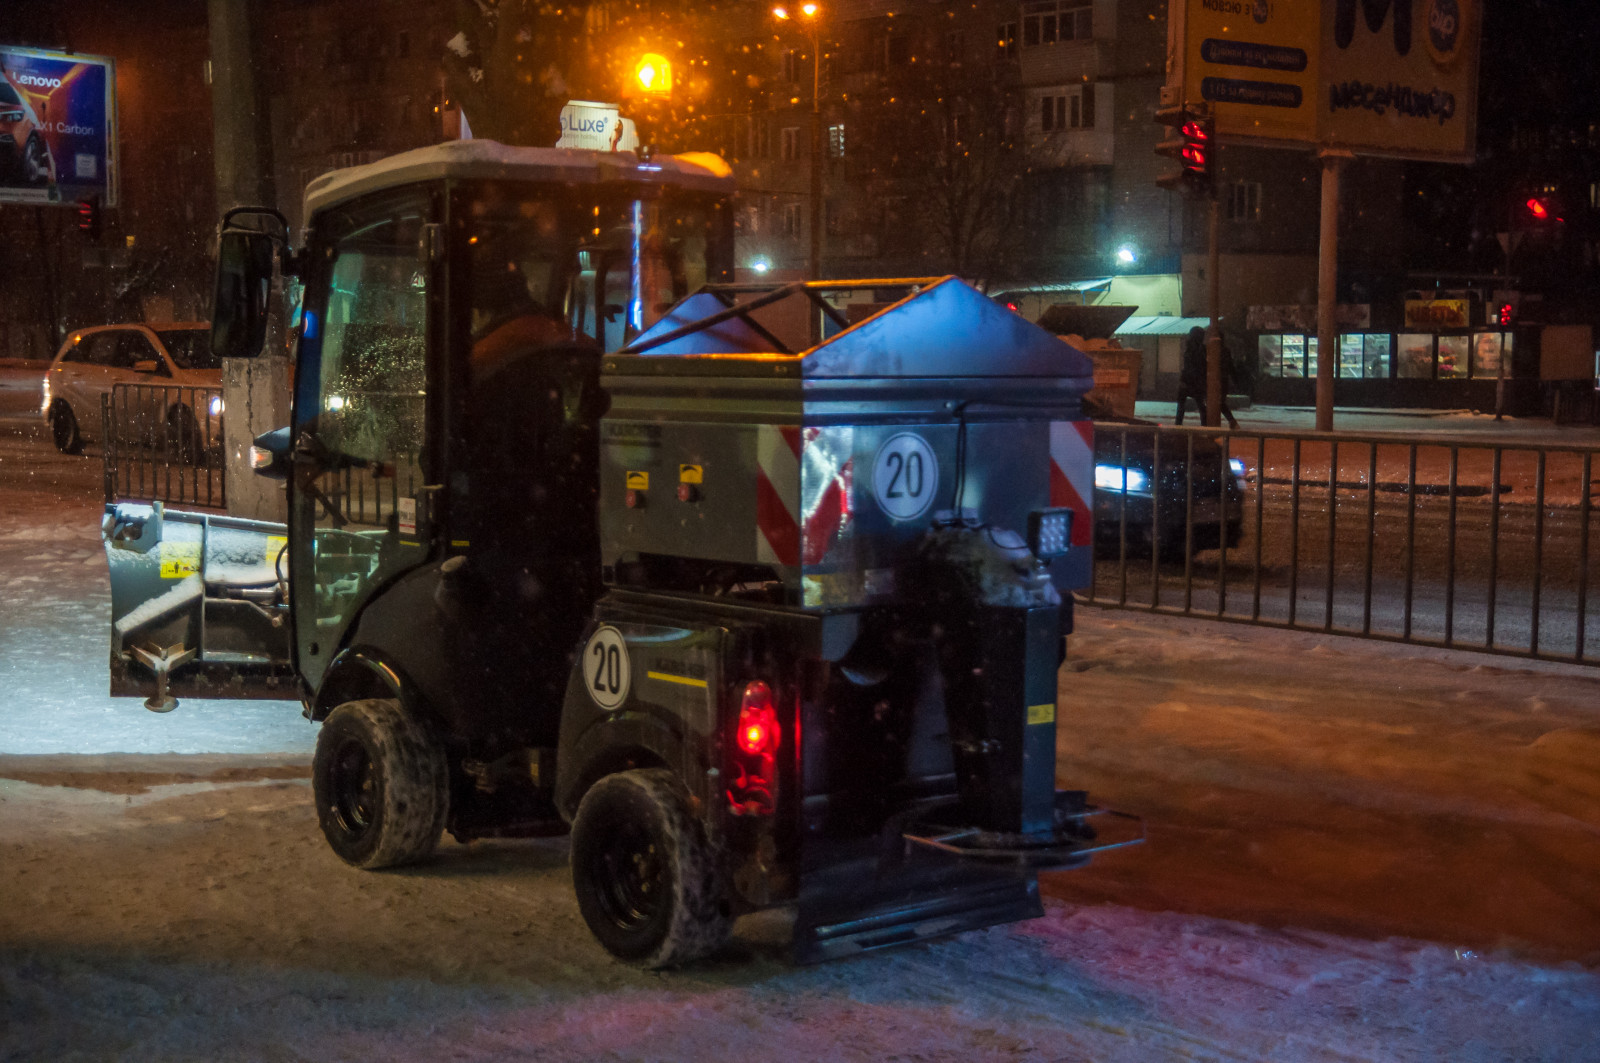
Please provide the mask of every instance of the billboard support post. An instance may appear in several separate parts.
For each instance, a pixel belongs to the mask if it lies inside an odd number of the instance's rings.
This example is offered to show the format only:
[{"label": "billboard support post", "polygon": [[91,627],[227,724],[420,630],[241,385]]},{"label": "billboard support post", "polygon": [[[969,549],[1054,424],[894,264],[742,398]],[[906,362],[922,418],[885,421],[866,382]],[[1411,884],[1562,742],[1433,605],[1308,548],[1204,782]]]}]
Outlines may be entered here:
[{"label": "billboard support post", "polygon": [[1354,156],[1348,151],[1325,150],[1318,153],[1322,166],[1317,336],[1318,342],[1315,427],[1318,432],[1333,431],[1333,389],[1338,356],[1338,335],[1335,314],[1337,289],[1338,233],[1341,174],[1344,164]]}]

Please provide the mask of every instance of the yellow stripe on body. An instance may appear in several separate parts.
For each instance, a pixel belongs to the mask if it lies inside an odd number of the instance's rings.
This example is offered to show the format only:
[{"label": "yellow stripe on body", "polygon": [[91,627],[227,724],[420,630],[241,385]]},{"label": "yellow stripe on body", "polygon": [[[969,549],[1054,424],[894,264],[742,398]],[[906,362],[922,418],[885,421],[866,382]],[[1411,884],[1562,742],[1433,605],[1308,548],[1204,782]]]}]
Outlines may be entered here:
[{"label": "yellow stripe on body", "polygon": [[648,678],[676,684],[704,689],[708,687],[707,680],[652,671],[646,672]]}]

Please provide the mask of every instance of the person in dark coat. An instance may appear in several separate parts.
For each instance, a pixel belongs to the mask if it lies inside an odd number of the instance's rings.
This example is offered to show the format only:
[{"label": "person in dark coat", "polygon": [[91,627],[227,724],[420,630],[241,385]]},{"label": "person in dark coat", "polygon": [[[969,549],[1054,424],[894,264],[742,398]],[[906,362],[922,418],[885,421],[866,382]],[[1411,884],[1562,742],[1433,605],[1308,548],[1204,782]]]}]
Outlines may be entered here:
[{"label": "person in dark coat", "polygon": [[[1197,326],[1190,330],[1182,351],[1179,386],[1175,424],[1182,425],[1188,399],[1193,398],[1200,414],[1202,424],[1206,423],[1206,394],[1207,357],[1205,329]],[[1221,388],[1220,412],[1232,429],[1237,429],[1239,423],[1225,400],[1231,385],[1232,357],[1224,341],[1221,347],[1219,368]]]},{"label": "person in dark coat", "polygon": [[1206,420],[1206,354],[1205,329],[1195,325],[1190,331],[1183,345],[1181,357],[1175,424],[1182,425],[1188,400],[1193,397],[1199,411],[1202,425]]}]

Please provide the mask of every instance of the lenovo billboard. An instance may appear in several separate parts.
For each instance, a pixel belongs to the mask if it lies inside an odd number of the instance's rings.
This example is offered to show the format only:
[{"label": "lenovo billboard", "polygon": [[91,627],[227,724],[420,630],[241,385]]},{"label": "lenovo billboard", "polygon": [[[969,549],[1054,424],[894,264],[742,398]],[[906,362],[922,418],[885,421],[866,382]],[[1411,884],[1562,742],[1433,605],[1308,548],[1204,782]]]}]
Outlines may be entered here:
[{"label": "lenovo billboard", "polygon": [[95,199],[107,207],[116,205],[115,77],[112,59],[0,45],[0,203],[46,204]]}]

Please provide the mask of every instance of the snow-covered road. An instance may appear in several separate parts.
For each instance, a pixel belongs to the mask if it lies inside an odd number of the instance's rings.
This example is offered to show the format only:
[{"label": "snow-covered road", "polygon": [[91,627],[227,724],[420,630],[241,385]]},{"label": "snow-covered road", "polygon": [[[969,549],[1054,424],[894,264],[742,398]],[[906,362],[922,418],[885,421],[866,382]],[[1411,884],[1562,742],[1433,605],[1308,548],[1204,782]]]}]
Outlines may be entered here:
[{"label": "snow-covered road", "polygon": [[1090,868],[1046,877],[1046,918],[812,969],[787,966],[781,918],[745,919],[729,952],[693,970],[649,975],[613,963],[581,926],[560,841],[445,842],[435,862],[398,873],[360,873],[343,866],[320,841],[305,779],[312,731],[291,703],[187,703],[168,717],[105,696],[105,577],[87,461],[44,462],[19,479],[13,446],[0,435],[0,671],[7,694],[0,726],[0,1063],[67,1060],[853,1060],[1600,1061],[1600,674],[1586,670],[1084,608],[1061,681],[1060,781],[1147,818],[1149,845],[1100,856]]}]

